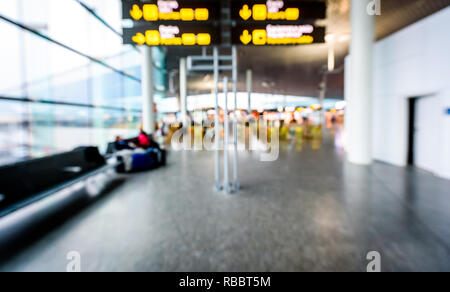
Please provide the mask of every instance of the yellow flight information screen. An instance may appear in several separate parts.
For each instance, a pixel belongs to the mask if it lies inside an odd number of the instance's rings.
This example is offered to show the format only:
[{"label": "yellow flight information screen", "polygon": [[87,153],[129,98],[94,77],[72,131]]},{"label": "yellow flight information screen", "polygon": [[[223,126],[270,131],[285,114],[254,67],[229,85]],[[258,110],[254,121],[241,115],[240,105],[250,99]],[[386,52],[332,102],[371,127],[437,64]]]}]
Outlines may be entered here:
[{"label": "yellow flight information screen", "polygon": [[314,25],[316,20],[326,18],[326,3],[323,1],[279,0],[232,0],[231,9],[231,18],[235,23],[232,28],[231,37],[233,45],[254,46],[304,45],[321,43],[325,43],[325,28]]},{"label": "yellow flight information screen", "polygon": [[302,45],[324,43],[325,41],[325,27],[317,27],[311,24],[288,24],[290,25],[282,24],[268,24],[266,25],[241,25],[233,28],[232,35],[232,44],[236,45],[253,46],[269,46],[292,45]]},{"label": "yellow flight information screen", "polygon": [[218,27],[210,26],[197,26],[175,25],[167,25],[162,24],[158,25],[154,25],[131,28],[123,30],[124,43],[128,44],[154,46],[202,46],[219,45],[221,41],[220,29]]},{"label": "yellow flight information screen", "polygon": [[149,22],[170,21],[193,22],[215,21],[220,19],[220,5],[219,1],[203,0],[204,1],[184,0],[161,0],[149,1],[127,0],[122,0],[123,12],[122,10],[123,19],[131,19],[137,22]]},{"label": "yellow flight information screen", "polygon": [[326,19],[326,6],[325,2],[321,2],[286,0],[232,0],[232,18],[234,21],[249,22],[274,21],[285,22],[298,22],[315,19]]},{"label": "yellow flight information screen", "polygon": [[[300,45],[325,43],[325,28],[315,25],[317,19],[326,19],[326,1],[278,0],[230,0],[230,7],[219,0],[122,0],[123,12],[123,27],[124,44],[155,46],[206,46],[225,45],[262,46]],[[224,36],[229,34],[231,38],[221,38],[224,31]]]}]

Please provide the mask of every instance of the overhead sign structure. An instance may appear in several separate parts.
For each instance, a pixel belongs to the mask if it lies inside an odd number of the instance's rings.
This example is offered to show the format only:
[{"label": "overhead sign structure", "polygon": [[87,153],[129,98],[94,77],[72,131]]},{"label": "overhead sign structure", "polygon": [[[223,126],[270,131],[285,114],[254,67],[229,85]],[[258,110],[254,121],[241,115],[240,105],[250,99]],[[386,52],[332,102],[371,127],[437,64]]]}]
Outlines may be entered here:
[{"label": "overhead sign structure", "polygon": [[326,6],[325,2],[302,1],[288,0],[232,0],[232,10],[231,15],[236,24],[232,29],[232,45],[260,46],[301,45],[323,43],[325,42],[325,28],[312,25],[316,19],[326,19]]},{"label": "overhead sign structure", "polygon": [[131,19],[137,22],[179,21],[186,22],[196,22],[215,21],[220,20],[220,3],[217,1],[199,0],[201,1],[187,0],[151,0],[147,1],[131,0],[122,0],[123,15],[123,19]]},{"label": "overhead sign structure", "polygon": [[129,20],[133,20],[133,27],[128,27],[123,29],[124,44],[155,46],[201,46],[220,45],[221,41],[221,35],[219,27],[220,15],[220,2],[207,0],[122,0],[123,14],[123,19]]},{"label": "overhead sign structure", "polygon": [[219,45],[221,42],[220,28],[212,26],[197,26],[175,25],[160,25],[149,25],[131,28],[126,28],[123,30],[124,44],[144,45],[153,46],[202,46]]},{"label": "overhead sign structure", "polygon": [[299,45],[323,43],[325,42],[325,27],[317,27],[310,24],[295,24],[289,25],[269,24],[267,25],[241,25],[233,28],[232,35],[232,44],[236,45],[257,46],[268,46],[291,45]]},{"label": "overhead sign structure", "polygon": [[317,19],[326,19],[326,6],[325,2],[300,1],[290,0],[232,0],[232,20],[240,22],[250,22],[254,21],[258,22],[265,21],[278,21],[282,22],[287,21],[301,21]]},{"label": "overhead sign structure", "polygon": [[325,28],[313,25],[317,19],[326,19],[326,6],[325,2],[294,0],[231,0],[231,13],[224,13],[221,9],[221,0],[122,0],[124,25],[123,31],[125,44],[156,46],[197,46],[230,45],[228,41],[223,45],[220,31],[227,26],[231,19],[231,45],[240,45],[270,46],[316,44],[325,42]]}]

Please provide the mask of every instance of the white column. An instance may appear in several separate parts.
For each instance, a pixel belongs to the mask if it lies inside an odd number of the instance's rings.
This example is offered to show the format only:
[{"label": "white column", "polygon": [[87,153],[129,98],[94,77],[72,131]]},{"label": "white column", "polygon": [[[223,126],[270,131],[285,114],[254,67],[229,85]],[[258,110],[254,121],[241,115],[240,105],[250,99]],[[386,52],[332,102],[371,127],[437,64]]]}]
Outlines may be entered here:
[{"label": "white column", "polygon": [[215,120],[214,124],[215,136],[215,186],[216,190],[221,190],[222,188],[220,180],[220,142],[221,144],[220,134],[219,99],[219,77],[220,73],[219,66],[219,50],[217,46],[213,48],[214,64],[214,84],[215,106]]},{"label": "white column", "polygon": [[351,16],[352,38],[350,52],[351,59],[350,78],[350,103],[349,107],[352,122],[348,127],[347,140],[349,144],[348,158],[350,162],[363,165],[368,165],[372,163],[372,91],[373,47],[375,35],[375,17],[368,14],[368,8],[373,0],[351,0]]},{"label": "white column", "polygon": [[248,69],[250,70],[247,70],[247,79],[246,77],[247,84],[248,102],[248,111],[250,115],[251,113],[251,103],[252,85],[252,81],[253,77],[252,70]]},{"label": "white column", "polygon": [[187,63],[186,58],[181,58],[180,61],[179,75],[180,79],[180,102],[181,120],[184,126],[188,128],[187,113]]},{"label": "white column", "polygon": [[345,150],[347,154],[350,152],[350,143],[348,139],[348,138],[350,131],[350,125],[352,124],[351,119],[351,95],[350,91],[351,77],[351,65],[350,67],[351,61],[350,56],[345,57],[344,86],[344,96],[346,104],[345,110],[344,129],[344,144]]},{"label": "white column", "polygon": [[145,132],[149,134],[154,134],[155,130],[154,93],[154,84],[153,69],[152,48],[145,45],[142,49],[143,62],[142,63],[142,103],[143,101],[142,110],[142,125]]},{"label": "white column", "polygon": [[335,68],[335,37],[334,35],[330,35],[327,40],[328,50],[328,71],[333,71]]}]

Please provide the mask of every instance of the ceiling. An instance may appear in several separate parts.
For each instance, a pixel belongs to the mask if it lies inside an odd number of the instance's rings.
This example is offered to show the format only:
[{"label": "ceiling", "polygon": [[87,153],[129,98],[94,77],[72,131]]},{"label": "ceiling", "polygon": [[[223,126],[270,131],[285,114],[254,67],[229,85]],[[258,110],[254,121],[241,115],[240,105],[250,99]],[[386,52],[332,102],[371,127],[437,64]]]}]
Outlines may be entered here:
[{"label": "ceiling", "polygon": [[[323,44],[305,46],[289,47],[242,47],[238,48],[239,64],[239,90],[245,91],[245,73],[246,69],[252,69],[254,77],[253,88],[254,92],[284,94],[306,96],[318,96],[318,87],[322,77],[320,71],[327,64],[328,46]],[[376,36],[378,40],[390,35],[403,28],[450,5],[450,0],[381,0],[382,8],[382,14],[376,18]],[[327,19],[324,24],[327,28],[327,34],[334,34],[338,40],[336,46],[336,68],[342,68],[344,59],[348,52],[351,32],[349,18],[350,0],[327,0]],[[197,74],[189,77],[189,90],[191,94],[211,92],[211,77],[204,74]],[[343,98],[344,72],[340,73],[329,76],[327,98]],[[178,61],[181,56],[192,55],[198,55],[202,52],[198,49],[170,48],[168,52],[168,70],[176,70],[178,66]]]}]

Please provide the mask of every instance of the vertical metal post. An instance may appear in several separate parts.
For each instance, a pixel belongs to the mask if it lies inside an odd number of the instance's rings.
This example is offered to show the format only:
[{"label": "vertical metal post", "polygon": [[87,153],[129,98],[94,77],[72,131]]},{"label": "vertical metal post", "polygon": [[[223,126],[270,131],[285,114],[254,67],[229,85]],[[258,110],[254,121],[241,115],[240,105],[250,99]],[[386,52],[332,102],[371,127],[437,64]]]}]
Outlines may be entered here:
[{"label": "vertical metal post", "polygon": [[233,46],[232,49],[233,71],[232,72],[233,83],[234,101],[234,113],[233,128],[234,144],[233,171],[234,175],[233,180],[233,189],[236,191],[240,189],[239,177],[238,168],[238,119],[237,112],[238,108],[237,103],[238,87],[237,89],[238,83],[238,67],[237,54],[237,50],[236,46]]},{"label": "vertical metal post", "polygon": [[325,118],[324,101],[326,96],[328,79],[328,72],[327,72],[324,67],[323,77],[322,75],[322,81],[320,86],[319,103],[321,107],[320,114],[320,123],[324,128],[325,124]]},{"label": "vertical metal post", "polygon": [[152,48],[148,46],[144,46],[142,49],[143,60],[142,69],[142,100],[143,104],[142,115],[142,124],[143,130],[150,134],[154,134],[155,130],[155,123],[154,102],[153,98],[154,93],[153,70],[153,65]]},{"label": "vertical metal post", "polygon": [[327,42],[328,46],[328,71],[333,71],[335,68],[335,38],[334,36],[330,36]]},{"label": "vertical metal post", "polygon": [[183,127],[187,129],[188,128],[187,109],[187,65],[186,58],[181,58],[180,60],[179,67],[180,65],[179,72],[180,94],[181,120],[183,124]]},{"label": "vertical metal post", "polygon": [[227,194],[231,193],[230,185],[229,172],[229,124],[228,101],[228,77],[225,77],[223,83],[225,99],[224,114],[224,185],[224,189]]},{"label": "vertical metal post", "polygon": [[213,53],[214,63],[214,82],[215,104],[215,124],[214,122],[215,135],[215,186],[217,190],[221,190],[222,188],[220,180],[220,128],[219,123],[220,125],[219,110],[219,72],[219,54],[218,47],[214,47]]},{"label": "vertical metal post", "polygon": [[248,112],[250,116],[251,114],[251,103],[252,85],[253,73],[251,69],[248,69],[247,72],[246,81],[247,85],[248,101]]}]

